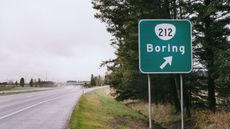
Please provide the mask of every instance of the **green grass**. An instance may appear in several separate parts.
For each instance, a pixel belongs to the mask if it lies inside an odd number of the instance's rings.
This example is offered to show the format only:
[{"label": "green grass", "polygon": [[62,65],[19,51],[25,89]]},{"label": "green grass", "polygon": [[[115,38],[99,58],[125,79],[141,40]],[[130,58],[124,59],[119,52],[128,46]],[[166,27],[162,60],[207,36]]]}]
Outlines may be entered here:
[{"label": "green grass", "polygon": [[36,87],[30,87],[29,85],[24,87],[18,87],[14,85],[1,85],[0,87],[0,91],[4,91],[13,90],[23,90],[32,89]]},{"label": "green grass", "polygon": [[0,86],[0,91],[2,91],[11,90],[15,88],[14,86]]},{"label": "green grass", "polygon": [[72,129],[131,129],[140,128],[145,129],[147,125],[146,118],[142,115],[139,114],[135,111],[120,103],[116,101],[112,98],[110,96],[106,95],[104,90],[98,90],[98,91],[87,94],[82,96],[80,99],[78,104],[74,110],[72,114],[71,119],[69,123],[69,128]]},{"label": "green grass", "polygon": [[39,89],[44,87],[31,87],[27,86],[23,87],[17,87],[13,85],[9,85],[5,86],[1,85],[3,86],[0,86],[0,96],[3,95],[20,94],[19,93],[35,92],[41,91],[41,89]]}]

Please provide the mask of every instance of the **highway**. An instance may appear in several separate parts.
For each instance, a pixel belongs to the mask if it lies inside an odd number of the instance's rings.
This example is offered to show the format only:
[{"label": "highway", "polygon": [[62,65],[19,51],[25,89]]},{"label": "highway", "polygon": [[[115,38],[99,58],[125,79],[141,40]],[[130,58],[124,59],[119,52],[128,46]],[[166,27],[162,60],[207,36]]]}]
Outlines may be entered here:
[{"label": "highway", "polygon": [[24,93],[12,95],[0,96],[0,129],[66,129],[68,121],[70,118],[73,109],[82,94],[91,91],[95,89],[84,89],[78,86],[67,86],[69,87],[64,87],[46,91],[35,92],[29,93]]}]

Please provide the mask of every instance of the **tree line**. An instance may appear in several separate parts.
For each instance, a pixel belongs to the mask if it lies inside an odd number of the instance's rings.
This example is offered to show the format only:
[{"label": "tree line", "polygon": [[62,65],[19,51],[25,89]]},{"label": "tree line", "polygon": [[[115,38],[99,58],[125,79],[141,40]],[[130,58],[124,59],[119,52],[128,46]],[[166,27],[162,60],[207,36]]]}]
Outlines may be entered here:
[{"label": "tree line", "polygon": [[51,81],[44,81],[39,78],[38,78],[37,82],[36,79],[31,78],[28,84],[26,84],[25,79],[22,77],[19,82],[17,81],[15,81],[15,83],[11,81],[12,82],[7,83],[7,82],[0,83],[0,85],[4,86],[8,85],[13,86],[17,86],[26,87],[24,86],[29,85],[31,87],[44,87],[55,86],[55,83]]},{"label": "tree line", "polygon": [[104,79],[105,78],[100,75],[96,76],[95,77],[92,73],[91,76],[90,81],[87,85],[87,83],[84,84],[84,87],[89,87],[102,86],[105,84]]},{"label": "tree line", "polygon": [[[111,45],[116,48],[116,58],[105,61],[100,66],[106,66],[110,74],[105,78],[108,82],[116,91],[118,100],[131,99],[138,99],[147,100],[148,96],[147,89],[147,76],[140,73],[139,69],[138,42],[138,21],[142,19],[187,19],[191,21],[193,26],[192,34],[193,58],[193,71],[189,74],[183,74],[184,80],[184,106],[187,115],[190,116],[190,112],[191,108],[207,108],[214,112],[216,111],[217,107],[222,107],[227,110],[230,105],[230,51],[230,46],[229,37],[230,31],[229,27],[230,19],[230,4],[228,0],[144,0],[115,0],[111,1],[107,0],[92,0],[93,7],[96,11],[95,17],[102,22],[106,23],[107,31],[112,34]],[[174,105],[177,112],[180,112],[180,97],[179,74],[160,75],[156,74],[151,76],[153,102],[157,104],[160,103],[170,103]]]}]

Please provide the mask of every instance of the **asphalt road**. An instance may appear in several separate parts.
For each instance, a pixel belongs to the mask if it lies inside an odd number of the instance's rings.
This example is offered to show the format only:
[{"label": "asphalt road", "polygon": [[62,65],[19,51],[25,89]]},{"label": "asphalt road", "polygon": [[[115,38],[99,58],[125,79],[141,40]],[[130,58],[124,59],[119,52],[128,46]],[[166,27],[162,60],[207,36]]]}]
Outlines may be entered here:
[{"label": "asphalt road", "polygon": [[0,96],[0,129],[66,129],[68,121],[71,115],[73,109],[81,95],[84,93],[94,90],[95,89],[83,89],[80,87],[73,87],[69,86],[69,87],[53,89],[53,90],[44,91],[29,93],[25,93],[12,95]]}]

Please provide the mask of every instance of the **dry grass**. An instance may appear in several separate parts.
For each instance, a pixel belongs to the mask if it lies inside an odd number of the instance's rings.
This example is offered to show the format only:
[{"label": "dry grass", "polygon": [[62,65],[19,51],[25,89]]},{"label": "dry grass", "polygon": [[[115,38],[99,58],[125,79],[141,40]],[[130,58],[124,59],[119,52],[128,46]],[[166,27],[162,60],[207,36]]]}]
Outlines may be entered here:
[{"label": "dry grass", "polygon": [[[218,111],[220,112],[215,113],[215,114],[209,111],[205,110],[206,111],[193,111],[192,114],[192,118],[190,119],[185,119],[185,125],[186,129],[230,129],[230,112]],[[175,114],[175,111],[173,106],[169,104],[162,104],[158,105],[153,105],[152,112],[152,117],[155,122],[166,128],[171,129],[179,128],[180,126],[180,114]],[[135,101],[135,102],[127,104],[128,106],[145,115],[146,116],[148,116],[148,103]]]},{"label": "dry grass", "polygon": [[[175,111],[172,105],[168,104],[160,104],[156,105],[152,104],[152,119],[157,123],[163,125],[165,125],[176,122],[176,121],[180,120],[180,116],[179,114],[175,114]],[[142,102],[138,102],[134,103],[128,104],[128,106],[146,116],[148,116],[148,103]]]},{"label": "dry grass", "polygon": [[227,112],[221,111],[214,114],[214,113],[207,111],[198,111],[194,113],[193,118],[197,123],[197,126],[198,124],[199,128],[204,129],[230,129],[230,112]]},{"label": "dry grass", "polygon": [[180,114],[176,114],[173,106],[169,104],[164,104],[166,105],[160,104],[158,105],[154,105],[153,108],[153,113],[152,113],[154,120],[158,123],[164,124],[168,124],[179,121],[180,119]]}]

